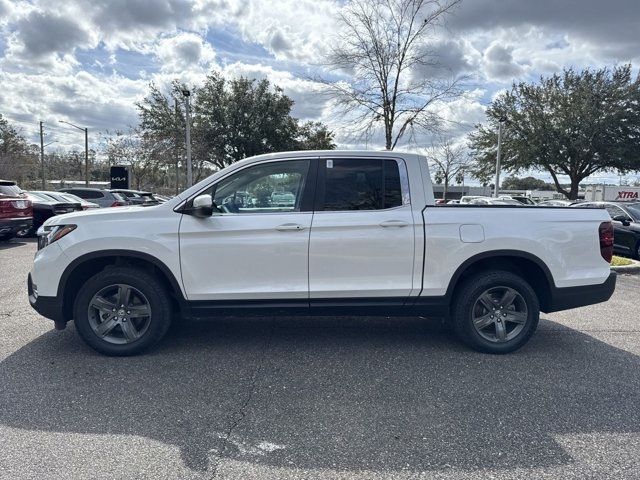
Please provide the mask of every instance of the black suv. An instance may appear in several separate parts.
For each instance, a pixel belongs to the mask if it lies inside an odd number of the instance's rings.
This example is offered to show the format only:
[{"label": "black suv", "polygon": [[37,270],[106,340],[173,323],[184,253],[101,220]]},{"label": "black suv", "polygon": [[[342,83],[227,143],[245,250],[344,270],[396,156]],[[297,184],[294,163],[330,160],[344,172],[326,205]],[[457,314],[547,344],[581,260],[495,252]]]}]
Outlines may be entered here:
[{"label": "black suv", "polygon": [[631,256],[640,259],[640,202],[584,202],[571,206],[581,208],[605,208],[611,216],[614,229],[614,252]]}]

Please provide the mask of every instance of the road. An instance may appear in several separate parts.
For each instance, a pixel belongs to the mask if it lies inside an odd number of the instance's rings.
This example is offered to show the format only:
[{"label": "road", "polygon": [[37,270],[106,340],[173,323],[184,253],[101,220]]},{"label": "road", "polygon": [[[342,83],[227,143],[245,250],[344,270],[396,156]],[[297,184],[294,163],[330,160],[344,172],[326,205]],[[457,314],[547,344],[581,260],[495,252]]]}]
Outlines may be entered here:
[{"label": "road", "polygon": [[508,356],[489,356],[467,350],[442,330],[438,322],[421,319],[373,318],[289,318],[221,319],[207,323],[175,326],[160,346],[142,357],[110,358],[96,354],[80,341],[72,325],[62,332],[52,330],[52,323],[38,316],[27,304],[25,282],[35,249],[33,242],[13,242],[0,247],[0,479],[127,479],[301,479],[324,478],[337,479],[640,478],[640,276],[620,276],[616,293],[609,303],[543,316],[539,330],[527,346]]}]

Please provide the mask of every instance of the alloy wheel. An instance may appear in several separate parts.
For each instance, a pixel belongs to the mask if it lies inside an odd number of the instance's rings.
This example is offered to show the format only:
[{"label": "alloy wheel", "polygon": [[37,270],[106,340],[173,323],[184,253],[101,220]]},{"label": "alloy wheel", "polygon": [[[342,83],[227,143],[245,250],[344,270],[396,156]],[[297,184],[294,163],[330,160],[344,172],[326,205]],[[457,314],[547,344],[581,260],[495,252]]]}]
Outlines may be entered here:
[{"label": "alloy wheel", "polygon": [[143,336],[148,329],[151,319],[151,306],[145,295],[139,290],[127,284],[114,284],[103,288],[94,295],[89,303],[88,310],[88,316],[89,324],[95,334],[104,341],[114,344],[128,344],[134,342]]},{"label": "alloy wheel", "polygon": [[484,291],[477,299],[472,310],[472,319],[475,330],[481,337],[491,342],[498,343],[507,342],[517,337],[525,327],[528,317],[528,311],[526,303],[522,295],[512,288],[504,286],[497,286]]}]

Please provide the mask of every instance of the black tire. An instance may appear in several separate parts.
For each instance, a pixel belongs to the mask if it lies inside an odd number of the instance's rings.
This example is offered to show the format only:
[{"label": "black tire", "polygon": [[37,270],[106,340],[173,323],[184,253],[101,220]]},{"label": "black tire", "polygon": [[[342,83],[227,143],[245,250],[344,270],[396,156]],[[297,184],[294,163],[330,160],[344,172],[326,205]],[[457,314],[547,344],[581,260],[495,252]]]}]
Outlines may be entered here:
[{"label": "black tire", "polygon": [[14,236],[14,234],[3,234],[5,235],[0,235],[0,241],[7,241],[13,238]]},{"label": "black tire", "polygon": [[[452,321],[455,332],[460,340],[477,351],[494,354],[504,354],[512,352],[523,346],[532,336],[538,326],[540,310],[538,298],[532,287],[519,275],[507,271],[491,270],[476,274],[468,278],[457,288],[452,309]],[[500,291],[506,293],[515,291],[517,295],[511,309],[500,310]],[[488,298],[493,298],[494,306],[493,311],[484,305]],[[483,323],[483,318],[491,323],[480,329],[475,326]],[[511,322],[511,318],[517,319],[519,323]],[[491,320],[496,316],[499,320]],[[512,334],[513,338],[508,337]]]},{"label": "black tire", "polygon": [[[157,343],[166,333],[171,323],[172,310],[168,293],[162,284],[154,277],[143,270],[131,267],[109,267],[87,280],[80,289],[74,303],[74,321],[81,338],[93,349],[103,354],[111,356],[129,356],[138,354]],[[145,322],[145,327],[139,337],[134,340],[125,339],[125,332],[122,321],[127,321],[126,317],[119,317],[120,324],[110,330],[110,337],[123,336],[122,340],[130,343],[115,344],[101,337],[95,330],[95,323],[103,320],[97,310],[90,310],[90,304],[96,295],[119,285],[129,286],[138,296],[142,295],[147,302],[150,309],[150,314],[141,319],[128,318],[129,322],[141,320]]]}]

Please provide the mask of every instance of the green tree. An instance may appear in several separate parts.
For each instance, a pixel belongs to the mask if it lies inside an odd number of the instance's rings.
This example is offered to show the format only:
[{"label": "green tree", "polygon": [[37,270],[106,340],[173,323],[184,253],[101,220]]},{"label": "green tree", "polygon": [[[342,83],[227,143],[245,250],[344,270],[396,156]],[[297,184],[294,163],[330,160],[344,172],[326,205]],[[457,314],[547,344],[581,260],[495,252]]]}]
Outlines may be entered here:
[{"label": "green tree", "polygon": [[333,136],[333,132],[329,130],[327,126],[320,122],[314,121],[308,121],[298,127],[297,134],[294,144],[294,148],[297,150],[331,150],[336,148]]},{"label": "green tree", "polygon": [[[549,78],[542,77],[538,83],[519,83],[493,101],[487,111],[488,123],[477,126],[477,130],[470,135],[470,146],[477,162],[474,173],[477,178],[485,182],[493,175],[495,166],[498,123],[501,118],[505,122],[502,146],[502,168],[515,174],[532,168],[549,172],[557,190],[571,199],[577,199],[580,181],[599,171],[615,169],[624,172],[640,169],[640,78],[633,79],[630,64],[611,69],[604,68],[596,71],[588,69],[579,72],[568,69]],[[569,188],[562,187],[558,175],[567,175],[570,180]]]},{"label": "green tree", "polygon": [[505,178],[501,185],[501,189],[514,190],[548,190],[553,188],[554,186],[544,181],[531,176],[528,176],[523,178],[519,178],[515,176],[510,176]]},{"label": "green tree", "polygon": [[[332,132],[320,122],[309,122],[302,124],[290,114],[293,102],[278,86],[272,86],[268,80],[259,81],[242,78],[227,80],[218,73],[213,71],[206,79],[203,85],[193,89],[191,134],[195,179],[201,178],[211,168],[220,169],[246,157],[266,153],[290,150],[325,149],[335,148]],[[155,86],[151,85],[149,95],[138,104],[141,134],[145,138],[157,143],[160,157],[170,159],[166,164],[175,164],[176,158],[183,159],[185,155],[184,131],[186,126],[180,91],[185,87],[175,82],[172,87],[172,97],[180,99],[178,109],[170,96],[163,93]]]}]

